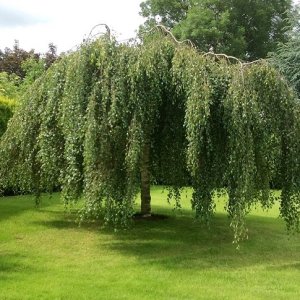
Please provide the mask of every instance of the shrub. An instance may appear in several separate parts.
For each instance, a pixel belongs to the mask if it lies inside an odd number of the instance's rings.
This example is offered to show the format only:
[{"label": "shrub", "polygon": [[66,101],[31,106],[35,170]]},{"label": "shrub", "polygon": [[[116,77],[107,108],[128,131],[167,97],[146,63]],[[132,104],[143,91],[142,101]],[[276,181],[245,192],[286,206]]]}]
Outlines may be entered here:
[{"label": "shrub", "polygon": [[16,104],[15,100],[7,98],[7,97],[0,95],[0,138],[6,130],[8,121],[12,117],[14,109]]}]

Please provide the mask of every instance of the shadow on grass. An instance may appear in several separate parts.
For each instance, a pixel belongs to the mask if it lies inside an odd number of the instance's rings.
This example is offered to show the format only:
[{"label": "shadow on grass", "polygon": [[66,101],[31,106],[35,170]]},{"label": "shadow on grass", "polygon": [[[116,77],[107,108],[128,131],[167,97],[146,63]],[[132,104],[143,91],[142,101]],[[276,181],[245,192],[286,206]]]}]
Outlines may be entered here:
[{"label": "shadow on grass", "polygon": [[40,225],[44,226],[58,229],[58,230],[75,228],[75,229],[79,227],[79,225],[75,220],[67,219],[61,219],[63,220],[59,220],[41,221],[36,221],[31,223],[41,226]]},{"label": "shadow on grass", "polygon": [[13,216],[18,215],[30,210],[35,210],[37,211],[42,210],[54,204],[60,202],[58,193],[51,196],[46,194],[42,196],[40,205],[36,208],[35,197],[36,196],[30,195],[9,196],[7,197],[0,197],[0,221],[3,220],[8,219]]},{"label": "shadow on grass", "polygon": [[284,270],[281,266],[283,263],[298,268],[300,263],[295,263],[295,260],[299,260],[300,243],[298,238],[297,246],[290,247],[284,232],[269,227],[265,228],[264,218],[258,218],[257,220],[249,222],[248,226],[251,228],[253,224],[259,225],[260,230],[253,231],[249,239],[241,243],[239,252],[232,243],[233,237],[232,233],[229,227],[228,220],[225,215],[218,215],[214,220],[210,230],[198,224],[187,218],[172,219],[162,224],[156,224],[146,227],[141,224],[134,228],[132,232],[118,233],[115,242],[105,246],[114,251],[118,251],[125,255],[134,256],[140,259],[141,263],[151,264],[154,263],[169,269],[185,268],[190,269],[205,269],[216,268],[220,269],[243,268],[256,265],[271,265],[279,270]]},{"label": "shadow on grass", "polygon": [[[171,215],[166,219],[149,221],[145,220],[136,220],[132,228],[128,230],[119,230],[115,233],[112,229],[106,228],[100,230],[101,224],[97,223],[88,223],[82,224],[81,229],[98,234],[98,247],[113,252],[138,259],[141,264],[148,265],[154,265],[169,269],[209,269],[213,268],[224,269],[241,269],[249,266],[264,265],[279,271],[289,268],[299,269],[300,240],[298,235],[289,239],[284,229],[284,225],[277,219],[251,216],[247,223],[250,232],[249,239],[240,243],[240,250],[236,250],[236,246],[232,244],[233,234],[229,226],[228,217],[224,214],[217,214],[212,221],[210,229],[194,220],[190,211],[183,210],[181,214]],[[78,227],[74,214],[63,220],[58,215],[56,220],[48,221],[42,225],[61,229],[65,229]],[[102,236],[109,235],[109,242],[104,242]]]},{"label": "shadow on grass", "polygon": [[43,226],[48,228],[52,228],[60,230],[75,229],[81,229],[98,232],[100,228],[103,228],[103,222],[98,221],[94,221],[80,222],[79,215],[78,211],[75,209],[63,211],[61,210],[50,210],[46,208],[39,212],[47,215],[47,219],[43,220],[35,221],[31,221],[31,225],[32,224],[39,226]]},{"label": "shadow on grass", "polygon": [[26,257],[17,253],[13,254],[4,254],[0,253],[0,281],[5,280],[10,278],[15,274],[19,273],[21,269],[23,273],[25,269],[28,273],[33,272],[28,267],[23,261],[26,260]]},{"label": "shadow on grass", "polygon": [[300,262],[298,263],[283,264],[281,265],[275,266],[271,266],[267,267],[267,270],[276,271],[282,271],[294,269],[295,270],[300,271]]}]

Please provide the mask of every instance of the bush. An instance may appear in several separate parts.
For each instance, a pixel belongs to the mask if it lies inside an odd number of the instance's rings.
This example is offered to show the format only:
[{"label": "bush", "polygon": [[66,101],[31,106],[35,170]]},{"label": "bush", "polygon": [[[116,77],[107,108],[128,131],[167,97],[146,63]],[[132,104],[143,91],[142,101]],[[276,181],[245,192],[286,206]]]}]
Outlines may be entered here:
[{"label": "bush", "polygon": [[5,72],[0,72],[0,97],[3,96],[11,99],[15,99],[18,98],[19,94],[19,87],[21,82],[19,77],[17,75],[13,74],[9,74]]},{"label": "bush", "polygon": [[[8,121],[12,117],[14,109],[16,105],[16,104],[15,100],[10,99],[0,94],[0,139],[6,130]],[[10,188],[7,188],[3,191],[0,190],[0,194],[6,196],[8,196],[17,194],[19,193]]]},{"label": "bush", "polygon": [[12,117],[14,109],[16,105],[16,104],[15,100],[7,98],[7,97],[0,95],[0,137],[3,135],[6,130],[8,121]]}]

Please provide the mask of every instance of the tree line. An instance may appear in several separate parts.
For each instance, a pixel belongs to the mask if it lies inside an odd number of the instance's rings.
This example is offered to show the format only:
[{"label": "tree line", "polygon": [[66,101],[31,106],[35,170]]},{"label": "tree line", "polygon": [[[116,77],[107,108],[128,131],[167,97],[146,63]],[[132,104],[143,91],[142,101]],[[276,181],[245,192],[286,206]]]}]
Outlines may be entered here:
[{"label": "tree line", "polygon": [[46,70],[50,67],[53,62],[58,59],[57,49],[55,45],[51,43],[49,44],[49,48],[47,52],[43,54],[39,53],[34,50],[27,51],[21,48],[18,41],[16,40],[12,48],[7,47],[3,50],[0,49],[0,95],[10,98],[18,98],[26,89],[32,83]]},{"label": "tree line", "polygon": [[162,24],[171,29],[174,35],[180,40],[189,39],[200,49],[206,53],[210,48],[216,53],[224,53],[238,57],[249,61],[261,58],[266,58],[269,52],[274,51],[278,43],[285,43],[288,39],[287,30],[291,25],[290,17],[297,10],[292,4],[292,0],[270,0],[266,1],[256,0],[147,0],[141,3],[141,15],[146,18],[146,23],[141,27],[147,30],[158,23],[158,18]]},{"label": "tree line", "polygon": [[33,50],[27,51],[21,48],[18,41],[16,41],[11,49],[7,47],[3,50],[0,49],[0,137],[5,131],[9,120],[12,116],[16,106],[23,93],[25,93],[28,87],[48,69],[58,58],[56,46],[51,43],[50,42],[48,51],[44,54],[38,53]]}]

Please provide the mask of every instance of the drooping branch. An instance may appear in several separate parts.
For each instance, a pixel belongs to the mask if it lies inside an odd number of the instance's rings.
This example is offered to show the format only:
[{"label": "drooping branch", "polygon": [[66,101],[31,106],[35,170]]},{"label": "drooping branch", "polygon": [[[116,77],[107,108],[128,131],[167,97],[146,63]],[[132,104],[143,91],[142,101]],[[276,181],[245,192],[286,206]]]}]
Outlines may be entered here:
[{"label": "drooping branch", "polygon": [[106,33],[109,39],[111,38],[111,30],[109,26],[107,24],[103,23],[100,23],[94,26],[93,27],[87,37],[86,42],[89,42],[94,38],[100,34],[101,33],[97,33],[93,35],[92,36],[93,31],[98,27],[104,26],[106,31]]},{"label": "drooping branch", "polygon": [[180,44],[187,44],[193,48],[196,49],[196,47],[193,42],[189,39],[186,39],[182,41],[177,40],[176,38],[171,31],[167,29],[164,25],[160,24],[158,24],[149,30],[145,32],[145,34],[149,34],[153,32],[155,30],[160,30],[160,31],[169,35],[175,43]]}]

